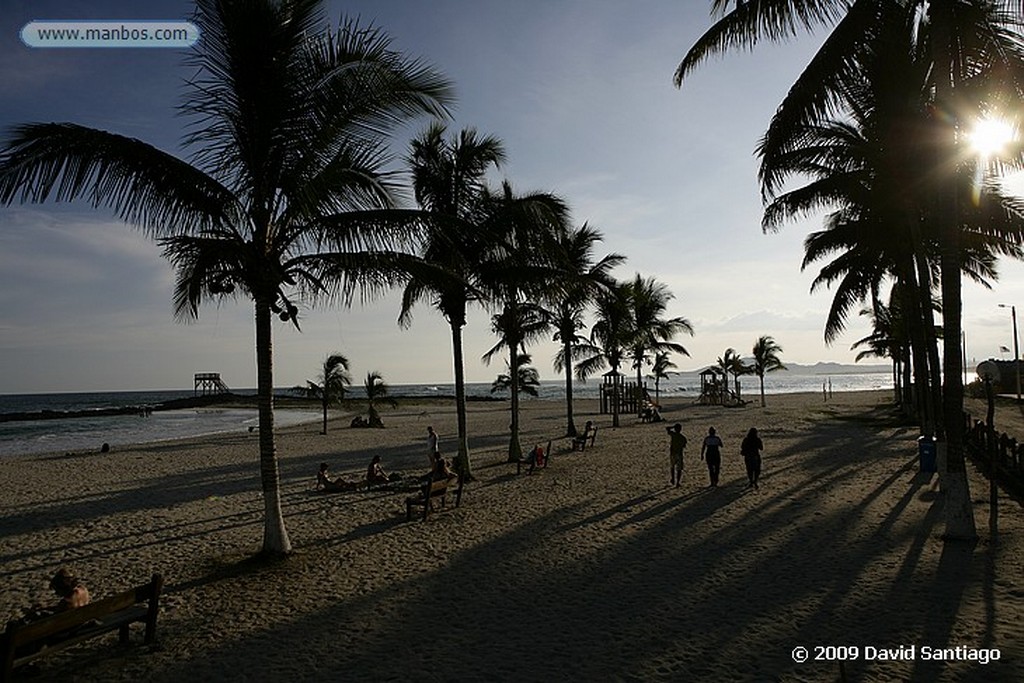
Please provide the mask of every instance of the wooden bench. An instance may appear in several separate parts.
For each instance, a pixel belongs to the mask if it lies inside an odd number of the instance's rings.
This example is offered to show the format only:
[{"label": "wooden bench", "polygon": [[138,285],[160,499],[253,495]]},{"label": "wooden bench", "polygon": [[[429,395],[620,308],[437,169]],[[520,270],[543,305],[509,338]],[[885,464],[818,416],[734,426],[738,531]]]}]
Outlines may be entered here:
[{"label": "wooden bench", "polygon": [[163,585],[163,577],[155,573],[148,583],[86,605],[24,623],[17,621],[8,622],[5,632],[0,636],[4,661],[0,681],[10,681],[15,668],[65,648],[118,629],[121,644],[129,641],[129,625],[136,622],[145,624],[145,643],[151,644],[155,638],[159,598]]},{"label": "wooden bench", "polygon": [[516,471],[517,475],[521,473],[522,465],[526,464],[529,465],[528,474],[533,472],[534,468],[544,468],[549,464],[551,452],[551,442],[549,439],[540,463],[536,462],[528,456],[524,458],[521,458],[516,461]]},{"label": "wooden bench", "polygon": [[594,447],[595,440],[598,429],[595,425],[589,432],[584,432],[584,434],[574,437],[573,442],[573,450],[585,451],[589,441],[589,447]]},{"label": "wooden bench", "polygon": [[[446,506],[447,493],[455,478],[435,481],[430,481],[423,484],[418,496],[411,496],[406,499],[407,521],[411,521],[413,508],[423,506],[423,520],[426,520],[434,500],[440,500],[442,507]],[[463,488],[463,479],[459,477],[455,497],[455,508],[460,505]]]}]

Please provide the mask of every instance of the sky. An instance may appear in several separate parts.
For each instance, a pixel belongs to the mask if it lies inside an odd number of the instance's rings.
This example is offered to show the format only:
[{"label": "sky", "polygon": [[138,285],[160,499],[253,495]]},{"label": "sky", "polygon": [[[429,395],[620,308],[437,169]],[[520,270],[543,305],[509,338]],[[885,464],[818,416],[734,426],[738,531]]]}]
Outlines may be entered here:
[{"label": "sky", "polygon": [[[871,332],[864,318],[852,315],[847,330],[831,347],[822,340],[831,291],[809,292],[817,267],[801,271],[804,237],[821,226],[821,215],[790,222],[778,233],[762,234],[755,147],[776,107],[824,38],[824,32],[709,60],[677,90],[672,83],[673,71],[689,46],[711,25],[710,3],[702,0],[374,0],[326,1],[325,15],[331,24],[348,15],[377,25],[391,36],[393,49],[429,62],[453,82],[457,97],[449,130],[471,127],[504,140],[509,159],[490,181],[510,180],[518,191],[552,191],[568,201],[575,225],[587,222],[605,235],[599,253],[617,252],[628,257],[616,277],[654,276],[675,294],[667,314],[688,318],[696,334],[678,338],[691,355],[672,357],[680,370],[704,369],[731,347],[747,356],[759,335],[772,335],[782,347],[784,363],[853,362],[852,343]],[[190,389],[195,372],[217,372],[234,389],[256,384],[252,305],[244,300],[206,305],[193,323],[177,322],[172,313],[173,272],[155,244],[102,209],[49,203],[0,207],[0,394],[70,391]],[[187,20],[193,9],[187,0],[0,0],[0,139],[15,124],[39,121],[69,121],[132,136],[179,155],[186,121],[175,114],[189,73],[183,49],[51,49],[26,47],[18,35],[32,20]],[[450,330],[436,310],[420,305],[408,329],[397,326],[399,299],[395,293],[356,307],[301,306],[301,330],[274,323],[275,384],[284,388],[315,378],[324,357],[336,351],[348,356],[356,383],[375,369],[390,383],[452,383]],[[964,324],[969,359],[1012,358],[999,347],[1013,348],[1011,312],[998,304],[1024,305],[1024,264],[1003,260],[993,291],[964,282]],[[488,366],[478,359],[494,344],[487,311],[476,310],[464,331],[467,381],[488,382],[505,369],[499,360]],[[546,342],[530,349],[543,380],[558,380],[550,362],[557,347]],[[427,121],[421,119],[395,137],[394,148],[399,158]]]}]

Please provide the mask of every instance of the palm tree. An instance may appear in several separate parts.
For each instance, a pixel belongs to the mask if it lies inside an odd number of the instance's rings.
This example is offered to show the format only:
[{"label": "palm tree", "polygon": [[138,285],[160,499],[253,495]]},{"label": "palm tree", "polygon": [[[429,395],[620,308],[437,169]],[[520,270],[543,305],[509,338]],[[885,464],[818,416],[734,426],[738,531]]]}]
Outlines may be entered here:
[{"label": "palm tree", "polygon": [[318,382],[307,380],[306,385],[293,387],[293,392],[321,402],[323,414],[323,421],[322,434],[327,435],[328,406],[336,403],[340,404],[344,397],[346,386],[351,385],[351,377],[348,372],[349,362],[346,357],[337,353],[330,355],[324,360]]},{"label": "palm tree", "polygon": [[671,368],[677,368],[676,364],[670,360],[669,352],[659,352],[655,354],[652,366],[651,375],[655,383],[655,403],[660,403],[660,380],[669,378],[672,373],[668,370]]},{"label": "palm tree", "polygon": [[492,243],[488,212],[481,210],[485,174],[490,167],[498,167],[506,158],[502,142],[493,136],[480,137],[472,128],[462,129],[457,139],[445,140],[445,126],[435,123],[412,142],[409,163],[412,169],[416,201],[430,216],[422,252],[423,258],[441,269],[435,278],[413,278],[404,289],[400,322],[410,325],[412,308],[417,301],[429,301],[447,320],[451,331],[457,416],[458,452],[454,463],[456,471],[467,478],[471,476],[468,437],[462,329],[466,324],[468,303],[479,299],[479,272],[485,253]]},{"label": "palm tree", "polygon": [[[535,397],[539,396],[538,388],[540,384],[539,372],[529,364],[532,360],[530,354],[521,354],[519,360],[520,365],[517,374],[517,392],[525,393]],[[492,384],[491,389],[491,394],[507,391],[512,392],[512,383],[510,365],[506,362],[509,373],[499,374]]]},{"label": "palm tree", "polygon": [[[481,207],[487,213],[493,241],[481,266],[481,281],[491,306],[497,311],[492,317],[492,330],[501,340],[483,356],[486,363],[502,348],[508,348],[510,373],[515,376],[518,372],[520,354],[525,353],[527,345],[540,339],[550,328],[550,320],[543,308],[533,302],[541,300],[560,285],[557,239],[566,229],[568,210],[561,198],[545,193],[517,194],[506,180],[498,191],[485,190]],[[513,462],[522,459],[522,450],[519,440],[519,399],[517,386],[513,383],[511,395],[512,422],[508,461]]]},{"label": "palm tree", "polygon": [[606,291],[600,293],[595,300],[596,318],[591,330],[589,343],[580,346],[580,359],[576,366],[576,377],[583,381],[598,371],[610,366],[613,383],[612,411],[614,428],[619,426],[620,393],[622,388],[622,375],[619,370],[626,355],[627,347],[632,338],[632,322],[629,287],[623,283],[615,283]]},{"label": "palm tree", "polygon": [[[931,297],[932,271],[938,261],[936,237],[922,220],[933,201],[919,170],[929,165],[918,131],[927,123],[929,65],[911,41],[910,18],[895,16],[877,33],[874,50],[860,56],[856,81],[843,86],[841,98],[849,113],[841,119],[798,126],[789,132],[795,139],[784,141],[770,131],[763,142],[761,174],[765,197],[770,199],[763,222],[765,230],[776,230],[782,220],[821,206],[839,205],[826,221],[826,230],[812,233],[805,242],[804,267],[837,251],[840,256],[822,268],[811,288],[838,283],[825,327],[825,338],[830,344],[844,328],[848,313],[855,305],[877,300],[883,279],[893,278],[899,286],[893,289],[905,298],[899,307],[909,319],[915,384],[914,400],[924,434],[935,434],[936,407],[940,404],[936,338],[933,331]],[[965,220],[962,258],[963,273],[982,284],[995,276],[995,253],[1018,256],[1021,225],[1014,226],[1012,220],[977,217]],[[788,177],[810,175],[809,185],[775,196]],[[989,225],[983,233],[969,225]],[[1009,202],[997,194],[999,206]]]},{"label": "palm tree", "polygon": [[265,514],[263,552],[279,554],[292,550],[282,516],[273,417],[272,313],[298,326],[299,302],[351,293],[360,286],[372,294],[400,279],[400,266],[409,260],[391,251],[410,233],[385,222],[365,222],[359,210],[391,208],[394,184],[385,168],[388,135],[421,113],[442,117],[451,98],[449,84],[431,69],[392,50],[387,35],[346,20],[336,31],[320,32],[325,20],[317,0],[198,0],[194,22],[203,35],[189,63],[194,71],[181,111],[193,121],[184,143],[195,150],[189,163],[138,140],[69,123],[30,124],[16,128],[0,155],[0,202],[86,199],[96,207],[110,207],[120,218],[156,238],[176,270],[174,305],[178,318],[195,317],[202,302],[242,296],[254,302],[260,465]]},{"label": "palm tree", "polygon": [[860,315],[869,317],[873,329],[869,335],[858,340],[851,345],[851,350],[861,349],[855,358],[856,362],[870,357],[889,358],[892,364],[892,377],[894,389],[894,400],[898,405],[905,406],[903,370],[906,360],[906,352],[908,345],[905,321],[899,309],[898,298],[890,296],[891,304],[887,305],[880,301],[874,301],[872,306],[863,308]]},{"label": "palm tree", "polygon": [[670,340],[682,333],[693,335],[693,327],[687,319],[682,317],[666,318],[665,314],[669,303],[674,297],[666,285],[653,278],[644,278],[637,273],[633,280],[628,283],[628,294],[630,305],[630,314],[631,338],[628,345],[634,368],[636,372],[637,391],[642,387],[642,371],[644,363],[648,361],[648,353],[673,352],[686,356],[690,355],[686,348]]},{"label": "palm tree", "polygon": [[377,408],[381,405],[387,405],[391,407],[397,407],[398,403],[393,397],[389,396],[389,387],[385,382],[381,373],[377,371],[372,371],[367,373],[364,383],[364,388],[368,404],[368,423],[370,427],[380,428],[384,427]]},{"label": "palm tree", "polygon": [[785,131],[821,118],[833,107],[843,82],[850,82],[858,53],[874,48],[873,38],[892,11],[905,11],[921,18],[915,25],[915,37],[930,55],[933,98],[930,123],[926,132],[932,143],[930,160],[922,172],[928,177],[933,203],[928,218],[938,236],[943,313],[943,426],[945,433],[939,449],[945,452],[946,538],[976,538],[964,460],[961,412],[963,396],[961,369],[961,218],[955,183],[956,170],[966,156],[958,146],[966,113],[996,91],[1007,111],[1019,111],[1024,95],[1024,82],[1001,75],[1021,73],[1024,57],[1020,31],[1022,3],[1014,10],[991,0],[909,0],[899,3],[883,3],[866,0],[780,0],[776,2],[713,1],[713,10],[721,17],[685,56],[676,71],[677,86],[688,72],[710,55],[738,46],[751,46],[763,37],[778,39],[790,36],[798,29],[836,22],[835,28],[787,96],[772,125],[783,139],[793,139]]},{"label": "palm tree", "polygon": [[555,329],[554,340],[562,345],[554,358],[554,369],[565,374],[566,413],[567,421],[566,436],[573,437],[578,433],[574,423],[573,392],[573,361],[580,357],[579,350],[587,340],[577,333],[585,327],[584,313],[599,292],[612,284],[611,270],[625,261],[625,257],[616,253],[608,254],[595,262],[594,251],[597,243],[602,240],[601,233],[585,224],[579,228],[565,231],[556,238],[559,287],[553,288],[551,299],[546,306]]},{"label": "palm tree", "polygon": [[759,377],[761,406],[765,407],[764,377],[766,373],[786,369],[779,356],[783,350],[771,336],[760,336],[752,349],[753,357],[752,371]]},{"label": "palm tree", "polygon": [[747,373],[749,369],[743,362],[736,350],[730,347],[726,349],[725,354],[717,359],[717,370],[722,374],[723,396],[723,403],[727,397],[731,396],[736,400],[740,399],[738,392],[729,389],[728,375],[733,375],[733,387],[738,386],[738,379],[739,375]]},{"label": "palm tree", "polygon": [[[530,362],[530,356],[525,352],[528,345],[539,340],[547,333],[550,323],[543,310],[537,305],[526,303],[507,303],[502,312],[492,317],[492,332],[499,337],[499,342],[484,354],[483,361],[489,364],[492,358],[503,349],[507,349],[509,354],[507,365],[509,377],[520,377],[521,364]],[[520,382],[510,382],[509,387],[511,396],[510,405],[511,417],[508,462],[515,462],[522,459],[522,450],[519,438],[519,400]]]}]

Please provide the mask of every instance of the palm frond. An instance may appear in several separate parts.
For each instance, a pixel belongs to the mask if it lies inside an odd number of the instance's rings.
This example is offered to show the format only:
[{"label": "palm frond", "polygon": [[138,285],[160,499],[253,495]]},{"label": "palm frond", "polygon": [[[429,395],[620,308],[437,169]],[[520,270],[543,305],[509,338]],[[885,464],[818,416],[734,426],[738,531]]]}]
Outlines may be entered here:
[{"label": "palm frond", "polygon": [[14,201],[40,203],[50,200],[65,202],[83,199],[96,208],[111,208],[123,220],[138,227],[148,236],[167,236],[235,224],[240,210],[231,193],[214,179],[173,156],[135,139],[70,123],[49,123],[18,126],[14,128],[6,146],[0,154],[0,205],[8,205]]},{"label": "palm frond", "polygon": [[[686,54],[676,70],[674,80],[675,87],[680,87],[684,78],[697,66],[709,57],[736,48],[750,49],[762,39],[777,41],[793,36],[799,29],[810,30],[821,25],[831,23],[847,9],[847,3],[843,0],[716,0],[713,11],[722,17],[699,38]],[[731,12],[725,13],[725,8],[734,3],[734,8]]]}]

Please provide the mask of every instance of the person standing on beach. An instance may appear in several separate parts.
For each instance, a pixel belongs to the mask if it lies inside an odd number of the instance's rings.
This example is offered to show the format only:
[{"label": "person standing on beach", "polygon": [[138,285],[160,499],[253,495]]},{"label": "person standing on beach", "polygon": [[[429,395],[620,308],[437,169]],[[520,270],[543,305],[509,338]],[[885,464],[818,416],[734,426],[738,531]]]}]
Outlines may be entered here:
[{"label": "person standing on beach", "polygon": [[427,439],[428,445],[428,455],[430,462],[431,469],[433,469],[439,454],[439,449],[438,436],[433,427],[428,425],[427,429],[428,435]]},{"label": "person standing on beach", "polygon": [[679,487],[681,480],[683,465],[683,454],[687,441],[686,437],[681,433],[681,423],[676,423],[670,428],[665,428],[670,437],[670,454],[671,482],[675,487]]},{"label": "person standing on beach", "polygon": [[748,488],[758,489],[758,484],[761,468],[761,452],[763,449],[763,443],[759,437],[756,428],[750,428],[746,436],[741,443],[741,454],[744,458],[748,479]]},{"label": "person standing on beach", "polygon": [[705,460],[708,468],[711,488],[717,488],[718,484],[721,464],[721,449],[723,446],[723,442],[716,434],[715,427],[710,427],[708,436],[703,441],[701,452],[701,459]]}]

